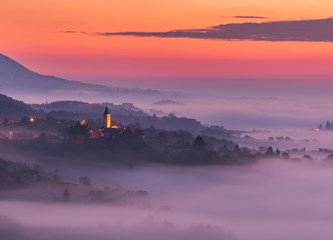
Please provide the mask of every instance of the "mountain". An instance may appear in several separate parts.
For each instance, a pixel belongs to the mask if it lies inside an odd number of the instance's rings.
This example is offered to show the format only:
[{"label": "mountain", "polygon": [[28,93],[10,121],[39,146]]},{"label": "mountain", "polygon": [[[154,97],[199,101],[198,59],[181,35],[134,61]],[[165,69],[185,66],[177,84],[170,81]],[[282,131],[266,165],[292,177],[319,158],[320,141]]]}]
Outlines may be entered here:
[{"label": "mountain", "polygon": [[19,88],[21,90],[37,92],[42,91],[69,90],[86,90],[105,91],[109,90],[109,87],[99,85],[87,84],[76,81],[72,81],[66,80],[56,77],[45,75],[43,75],[33,72],[17,62],[2,54],[0,54],[0,89],[15,89]]},{"label": "mountain", "polygon": [[[101,85],[84,83],[77,81],[67,80],[57,77],[40,74],[32,71],[10,58],[0,53],[0,88],[2,93],[21,98],[23,98],[19,96],[24,95],[25,98],[27,94],[35,94],[35,98],[40,96],[43,99],[53,98],[51,97],[56,94],[61,95],[62,99],[66,98],[69,99],[77,99],[83,95],[90,97],[100,96],[106,98],[108,95],[112,97],[125,95],[132,96],[131,98],[135,98],[136,96],[149,97],[160,97],[163,95],[160,91],[147,89],[131,88],[120,88]],[[72,96],[76,93],[75,97]]]},{"label": "mountain", "polygon": [[23,102],[13,99],[4,95],[0,94],[0,119],[6,119],[4,118],[11,119],[19,119],[23,117],[24,116],[28,116],[36,114],[37,111],[35,110],[31,107]]}]

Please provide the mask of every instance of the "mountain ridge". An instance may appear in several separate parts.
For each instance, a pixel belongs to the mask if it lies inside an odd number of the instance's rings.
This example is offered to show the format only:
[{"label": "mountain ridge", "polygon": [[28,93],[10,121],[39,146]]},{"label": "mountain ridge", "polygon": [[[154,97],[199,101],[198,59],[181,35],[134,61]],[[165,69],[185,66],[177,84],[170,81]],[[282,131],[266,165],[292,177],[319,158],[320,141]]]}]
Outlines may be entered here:
[{"label": "mountain ridge", "polygon": [[40,74],[31,70],[13,59],[1,53],[0,54],[0,89],[6,94],[11,95],[14,93],[21,93],[24,89],[24,93],[36,93],[45,94],[59,91],[63,91],[67,92],[72,91],[83,91],[107,93],[120,94],[140,94],[142,93],[150,95],[161,95],[161,92],[157,90],[134,88],[129,88],[111,87],[104,85],[85,83],[73,80],[69,80],[54,76]]}]

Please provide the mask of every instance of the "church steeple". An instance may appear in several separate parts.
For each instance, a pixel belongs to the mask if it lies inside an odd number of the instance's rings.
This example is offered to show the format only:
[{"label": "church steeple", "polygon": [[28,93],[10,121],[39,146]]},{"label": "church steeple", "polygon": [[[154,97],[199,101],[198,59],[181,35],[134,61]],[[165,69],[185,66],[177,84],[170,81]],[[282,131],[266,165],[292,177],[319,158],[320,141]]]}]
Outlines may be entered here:
[{"label": "church steeple", "polygon": [[103,115],[110,114],[107,106],[106,105],[105,110]]},{"label": "church steeple", "polygon": [[104,123],[104,127],[107,128],[111,128],[111,115],[109,111],[107,105],[106,107],[103,115]]}]

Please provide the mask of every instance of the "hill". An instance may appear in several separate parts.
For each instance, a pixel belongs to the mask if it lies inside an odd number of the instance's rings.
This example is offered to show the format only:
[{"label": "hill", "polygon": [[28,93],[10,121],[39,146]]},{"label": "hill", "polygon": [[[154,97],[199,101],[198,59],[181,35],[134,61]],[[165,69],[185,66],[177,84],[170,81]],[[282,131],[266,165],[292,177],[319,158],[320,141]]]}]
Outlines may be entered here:
[{"label": "hill", "polygon": [[33,115],[37,113],[37,111],[28,105],[23,102],[14,99],[6,96],[2,94],[0,94],[0,118],[3,119],[7,118],[8,119],[19,119],[24,116],[28,116]]},{"label": "hill", "polygon": [[88,103],[80,101],[70,101],[66,100],[68,101],[59,101],[53,102],[46,104],[32,104],[31,106],[36,109],[46,111],[44,112],[57,111],[79,112],[83,112],[90,113],[99,114],[104,111],[106,105],[107,106],[114,111],[119,111],[121,110],[124,115],[126,111],[130,114],[134,114],[138,112],[139,112],[143,113],[141,109],[136,107],[131,103],[114,104],[112,103]]},{"label": "hill", "polygon": [[101,119],[105,106],[108,106],[112,114],[112,119],[125,125],[138,123],[143,127],[148,127],[153,126],[160,129],[171,130],[184,130],[194,132],[198,132],[204,129],[200,122],[194,119],[186,118],[179,118],[171,114],[168,116],[163,117],[151,116],[130,103],[115,104],[111,103],[87,103],[79,101],[60,101],[47,104],[35,104],[29,105],[6,96],[0,93],[0,119],[15,119],[17,120],[31,115],[35,115],[46,118],[50,117],[58,119],[74,120],[89,119]]},{"label": "hill", "polygon": [[148,127],[153,126],[160,129],[171,130],[185,130],[193,132],[201,131],[204,127],[197,120],[188,118],[179,118],[172,114],[164,117],[151,116],[135,106],[131,103],[123,103],[118,105],[111,103],[87,103],[79,101],[59,101],[46,104],[33,104],[32,107],[37,110],[45,112],[45,116],[54,118],[75,120],[86,119],[96,119],[101,118],[104,111],[105,106],[108,106],[112,115],[112,119],[125,125],[138,123],[143,127]]}]

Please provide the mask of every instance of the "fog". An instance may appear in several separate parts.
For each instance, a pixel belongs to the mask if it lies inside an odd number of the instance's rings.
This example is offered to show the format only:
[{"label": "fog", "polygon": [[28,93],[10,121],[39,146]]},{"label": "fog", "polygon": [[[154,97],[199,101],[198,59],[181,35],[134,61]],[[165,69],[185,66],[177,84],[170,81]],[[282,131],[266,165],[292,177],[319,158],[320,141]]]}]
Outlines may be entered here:
[{"label": "fog", "polygon": [[296,128],[310,128],[317,127],[320,123],[324,123],[328,120],[332,121],[333,110],[329,103],[330,101],[329,97],[309,94],[306,98],[302,95],[284,94],[279,92],[270,94],[251,92],[239,93],[236,94],[230,93],[216,95],[187,93],[182,95],[168,97],[172,100],[183,104],[177,104],[154,105],[152,102],[136,100],[135,104],[146,111],[151,108],[162,111],[166,114],[173,113],[179,116],[191,117],[200,120],[203,124],[216,125],[220,125],[230,129],[246,130],[257,129],[273,129]]},{"label": "fog", "polygon": [[332,185],[333,179],[333,169],[329,164],[315,163],[294,163],[281,160],[265,159],[258,163],[250,166],[182,168],[151,166],[132,169],[82,168],[80,173],[89,174],[96,186],[120,186],[127,189],[144,189],[150,192],[150,205],[143,208],[121,206],[66,203],[50,203],[19,201],[0,201],[1,222],[5,222],[0,229],[0,234],[26,239],[189,239],[238,239],[242,240],[281,239],[289,240],[300,239],[331,239],[333,232],[331,225],[333,220],[333,207],[331,203],[333,199]]},{"label": "fog", "polygon": [[[251,146],[257,147],[261,145],[270,145],[281,150],[288,150],[296,148],[301,149],[305,148],[308,151],[315,151],[321,148],[324,149],[332,149],[333,146],[332,143],[333,132],[324,130],[320,131],[316,131],[315,129],[305,128],[284,128],[280,129],[271,129],[268,131],[264,131],[248,133],[244,133],[243,135],[248,135],[258,140],[259,141],[253,141],[243,142],[241,145],[253,147]],[[292,139],[292,141],[280,141],[276,139],[278,137],[288,137]],[[267,140],[271,137],[275,138],[273,141]]]},{"label": "fog", "polygon": [[[154,91],[133,89],[125,91],[104,92],[74,91],[56,91],[49,94],[28,95],[23,92],[8,92],[8,95],[17,99],[22,100],[28,103],[42,103],[61,100],[78,100],[92,103],[111,102],[118,104],[125,102],[131,102],[148,113],[152,113],[151,109],[166,115],[170,113],[174,113],[178,116],[192,117],[197,119],[204,124],[217,125],[221,125],[227,128],[243,130],[269,128],[290,128],[299,127],[308,128],[315,127],[319,124],[328,120],[332,121],[333,109],[330,104],[331,98],[330,88],[302,88],[296,87],[284,88],[276,86],[274,88],[265,86],[258,88],[246,85],[246,86],[235,88],[229,86],[216,88],[215,91],[204,91],[199,88],[191,91],[161,90]],[[160,101],[162,99],[167,99],[182,104],[163,104],[157,105],[153,103]]]},{"label": "fog", "polygon": [[[68,179],[77,179],[81,176],[89,176],[96,187],[102,188],[106,186],[134,191],[143,189],[149,192],[149,204],[144,207],[132,206],[119,206],[110,204],[42,202],[5,200],[0,194],[0,239],[54,240],[59,239],[121,239],[126,240],[137,239],[148,240],[163,239],[250,240],[296,240],[331,239],[333,232],[332,224],[333,218],[333,165],[323,160],[330,153],[302,152],[290,153],[291,157],[301,157],[306,153],[310,153],[314,161],[291,161],[268,159],[263,159],[258,163],[246,166],[183,167],[157,166],[152,165],[129,168],[116,168],[98,161],[80,164],[78,160],[67,163],[63,161],[53,161],[52,156],[46,161],[16,155],[12,153],[4,152],[0,155],[8,160],[41,164],[47,171],[57,171]],[[326,131],[317,132],[312,129],[328,120],[332,121],[333,111],[326,96],[310,95],[306,98],[291,94],[271,93],[258,95],[254,92],[248,93],[228,94],[224,92],[219,95],[207,95],[190,93],[173,95],[151,96],[143,99],[138,96],[122,98],[118,96],[85,96],[86,99],[74,98],[90,102],[131,102],[148,112],[152,110],[167,114],[171,112],[179,116],[193,117],[205,124],[217,124],[233,129],[250,130],[254,128],[268,131],[245,133],[255,138],[245,142],[239,142],[240,146],[258,147],[271,145],[275,150],[278,146],[282,151],[294,148],[306,148],[309,152],[321,148],[333,149],[331,140],[333,132]],[[153,104],[164,97],[181,104],[171,104],[159,105]],[[279,141],[274,138],[280,136],[289,137],[294,141]],[[64,100],[63,96],[58,98],[41,100]],[[32,98],[28,102],[38,102],[38,99]],[[273,137],[274,141],[268,141],[268,137]]]},{"label": "fog", "polygon": [[328,120],[332,121],[333,110],[329,103],[329,98],[324,96],[312,95],[303,96],[290,94],[283,94],[279,92],[270,94],[249,92],[247,93],[211,95],[189,94],[188,98],[177,100],[183,103],[182,105],[174,105],[154,106],[165,112],[173,112],[179,116],[190,116],[199,120],[203,123],[221,125],[227,128],[243,130],[259,129],[305,128],[317,127],[320,123],[324,123]]}]

